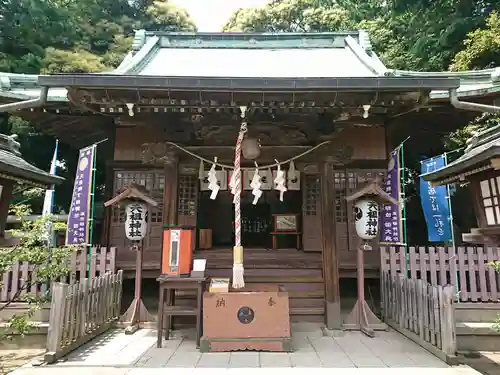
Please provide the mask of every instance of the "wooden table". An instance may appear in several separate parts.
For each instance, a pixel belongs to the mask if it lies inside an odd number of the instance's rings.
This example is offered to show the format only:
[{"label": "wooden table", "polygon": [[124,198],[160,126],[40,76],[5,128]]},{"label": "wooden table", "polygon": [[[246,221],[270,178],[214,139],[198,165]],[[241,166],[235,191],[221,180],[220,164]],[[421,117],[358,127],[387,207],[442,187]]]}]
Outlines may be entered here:
[{"label": "wooden table", "polygon": [[[196,316],[196,320],[197,340],[196,338],[197,347],[199,347],[202,334],[202,315],[203,293],[205,289],[206,278],[197,278],[185,277],[187,278],[161,276],[156,280],[160,283],[159,290],[159,304],[157,326],[157,347],[162,348],[162,331],[165,330],[165,339],[168,340],[173,316]],[[184,306],[175,306],[175,290],[195,290],[197,294],[196,297],[197,303],[196,307]],[[166,321],[164,325],[164,317],[166,317]]]}]

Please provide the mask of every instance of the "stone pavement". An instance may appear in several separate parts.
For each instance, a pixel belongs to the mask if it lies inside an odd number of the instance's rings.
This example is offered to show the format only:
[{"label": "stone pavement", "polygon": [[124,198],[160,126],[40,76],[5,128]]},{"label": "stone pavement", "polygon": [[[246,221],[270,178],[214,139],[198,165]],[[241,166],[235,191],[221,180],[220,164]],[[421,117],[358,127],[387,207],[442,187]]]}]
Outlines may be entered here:
[{"label": "stone pavement", "polygon": [[157,374],[159,369],[174,368],[180,375],[190,368],[190,373],[199,373],[210,368],[227,369],[225,370],[248,368],[284,368],[288,371],[309,367],[320,368],[342,368],[342,375],[347,372],[355,374],[372,374],[376,371],[387,371],[392,368],[409,375],[415,370],[420,374],[424,371],[430,375],[480,375],[476,371],[465,366],[457,367],[450,367],[414,343],[394,331],[378,332],[375,338],[369,338],[358,332],[336,332],[332,335],[326,332],[318,324],[301,324],[293,326],[293,344],[295,351],[291,353],[241,352],[225,353],[200,353],[196,348],[194,340],[194,331],[176,332],[174,338],[164,342],[164,347],[160,349],[156,348],[156,331],[144,329],[132,335],[126,335],[119,330],[109,332],[74,352],[56,365],[18,369],[12,375],[59,375],[71,371],[72,375],[89,374],[124,375]]}]

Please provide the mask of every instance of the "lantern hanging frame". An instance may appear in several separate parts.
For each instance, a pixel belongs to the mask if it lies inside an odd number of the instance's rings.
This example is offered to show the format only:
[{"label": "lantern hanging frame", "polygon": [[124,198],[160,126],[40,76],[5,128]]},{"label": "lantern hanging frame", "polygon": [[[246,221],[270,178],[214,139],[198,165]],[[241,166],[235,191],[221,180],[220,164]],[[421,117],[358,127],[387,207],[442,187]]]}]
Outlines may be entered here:
[{"label": "lantern hanging frame", "polygon": [[[147,309],[142,299],[142,278],[143,256],[144,240],[139,241],[133,241],[132,250],[136,250],[136,267],[135,284],[134,299],[127,310],[122,316],[122,321],[129,323],[124,333],[131,334],[137,331],[140,327],[140,323],[150,321],[154,318]],[[156,207],[160,204],[150,197],[145,187],[136,183],[132,183],[127,186],[117,195],[104,203],[105,208],[115,206],[122,207],[135,202],[144,204],[148,207]],[[146,227],[148,224],[146,218]]]},{"label": "lantern hanging frame", "polygon": [[[344,329],[349,330],[359,330],[371,338],[375,336],[374,330],[387,330],[387,325],[381,321],[373,312],[366,302],[364,284],[365,279],[364,272],[364,252],[372,249],[369,240],[363,239],[363,241],[357,249],[357,290],[358,294],[356,304],[344,321]],[[383,190],[380,185],[381,179],[377,177],[355,191],[350,195],[345,198],[347,202],[374,201],[379,207],[383,204],[396,204],[400,203]]]}]

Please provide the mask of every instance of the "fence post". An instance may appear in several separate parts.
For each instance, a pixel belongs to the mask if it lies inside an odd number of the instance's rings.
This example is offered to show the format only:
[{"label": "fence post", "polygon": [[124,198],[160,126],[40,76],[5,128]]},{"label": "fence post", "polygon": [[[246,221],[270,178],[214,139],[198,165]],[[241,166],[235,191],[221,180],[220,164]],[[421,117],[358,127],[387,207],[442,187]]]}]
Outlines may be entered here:
[{"label": "fence post", "polygon": [[79,313],[80,315],[80,325],[78,335],[83,337],[86,333],[87,329],[88,309],[89,287],[89,281],[86,277],[80,281],[80,286],[81,286],[80,290],[83,291],[83,295],[80,301],[81,304]]},{"label": "fence post", "polygon": [[447,355],[454,356],[456,353],[456,329],[454,300],[455,298],[455,287],[451,286],[447,286],[442,289],[441,312],[441,323],[442,331],[441,335],[442,345],[442,351]]},{"label": "fence post", "polygon": [[61,339],[64,328],[64,319],[66,307],[66,299],[68,292],[69,285],[67,284],[57,282],[52,284],[52,295],[50,313],[49,324],[46,347],[47,351],[44,358],[46,362],[53,363],[56,358],[56,353],[61,345]]}]

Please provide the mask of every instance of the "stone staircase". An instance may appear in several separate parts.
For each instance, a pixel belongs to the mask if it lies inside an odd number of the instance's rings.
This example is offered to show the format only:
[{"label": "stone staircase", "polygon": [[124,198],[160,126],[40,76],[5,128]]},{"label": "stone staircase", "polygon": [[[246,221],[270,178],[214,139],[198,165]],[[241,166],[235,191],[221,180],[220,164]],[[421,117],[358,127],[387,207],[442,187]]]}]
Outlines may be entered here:
[{"label": "stone staircase", "polygon": [[456,324],[457,348],[458,352],[479,352],[481,351],[496,352],[500,351],[500,333],[494,329],[494,322],[500,313],[500,303],[458,303],[455,310]]}]

